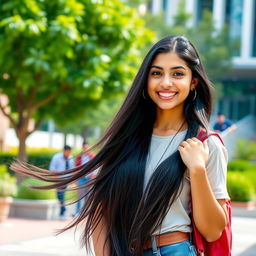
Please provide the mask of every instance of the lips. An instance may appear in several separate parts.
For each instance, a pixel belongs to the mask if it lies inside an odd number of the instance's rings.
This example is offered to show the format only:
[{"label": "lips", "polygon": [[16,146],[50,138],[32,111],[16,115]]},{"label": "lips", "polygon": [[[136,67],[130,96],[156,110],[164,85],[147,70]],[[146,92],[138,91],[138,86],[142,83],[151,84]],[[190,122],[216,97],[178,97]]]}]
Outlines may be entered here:
[{"label": "lips", "polygon": [[157,92],[159,98],[163,100],[172,100],[177,94],[177,92],[171,91],[161,91]]}]

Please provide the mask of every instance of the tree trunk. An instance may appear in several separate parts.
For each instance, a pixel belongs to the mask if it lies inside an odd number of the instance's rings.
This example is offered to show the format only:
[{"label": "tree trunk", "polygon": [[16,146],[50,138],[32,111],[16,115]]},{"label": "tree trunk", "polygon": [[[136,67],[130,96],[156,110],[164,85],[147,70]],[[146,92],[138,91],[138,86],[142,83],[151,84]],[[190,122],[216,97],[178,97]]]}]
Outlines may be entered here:
[{"label": "tree trunk", "polygon": [[[27,130],[26,132],[24,128],[19,129],[21,130],[16,130],[16,135],[19,141],[18,155],[17,156],[18,160],[25,162],[27,161],[26,143],[26,142],[28,135]],[[20,184],[24,178],[24,176],[18,173],[16,173],[16,176],[18,184]]]},{"label": "tree trunk", "polygon": [[26,145],[26,137],[24,136],[20,137],[19,138],[19,148],[18,155],[18,159],[22,161],[27,161]]},{"label": "tree trunk", "polygon": [[[22,161],[26,162],[27,160],[26,143],[27,136],[25,135],[17,134],[18,140],[19,138],[19,143],[18,154],[17,158]],[[18,173],[16,173],[16,176],[18,184],[20,184],[24,178],[24,176]]]},{"label": "tree trunk", "polygon": [[87,140],[88,135],[89,137],[90,127],[89,126],[85,126],[81,132],[81,136],[83,137],[83,140]]}]

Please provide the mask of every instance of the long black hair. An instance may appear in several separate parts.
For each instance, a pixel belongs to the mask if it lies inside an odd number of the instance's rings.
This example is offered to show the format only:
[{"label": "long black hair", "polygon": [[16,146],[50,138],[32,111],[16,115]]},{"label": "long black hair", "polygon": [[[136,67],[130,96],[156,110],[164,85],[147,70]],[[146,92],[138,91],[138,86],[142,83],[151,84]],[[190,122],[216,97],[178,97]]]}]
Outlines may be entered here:
[{"label": "long black hair", "polygon": [[[105,219],[107,235],[106,240],[110,243],[110,256],[128,256],[132,255],[139,256],[143,255],[143,246],[153,233],[161,224],[167,212],[178,195],[186,168],[177,150],[156,168],[146,187],[145,191],[143,191],[146,160],[148,154],[154,123],[156,119],[156,105],[147,94],[147,83],[150,66],[158,54],[163,53],[173,52],[186,62],[192,72],[192,76],[199,81],[194,91],[190,92],[185,101],[184,114],[188,127],[185,139],[196,136],[200,128],[207,129],[211,111],[212,100],[211,95],[211,84],[206,74],[196,49],[185,37],[179,36],[174,37],[170,36],[162,39],[153,46],[146,56],[120,109],[102,138],[95,146],[100,149],[94,159],[79,167],[61,173],[51,172],[23,163],[14,163],[11,168],[19,173],[54,183],[43,188],[56,188],[74,182],[78,179],[98,169],[97,177],[89,185],[88,198],[84,205],[80,215],[68,228],[75,226],[86,219],[83,237],[84,244],[89,245],[89,238],[103,217]],[[71,174],[63,176],[63,173]]]}]

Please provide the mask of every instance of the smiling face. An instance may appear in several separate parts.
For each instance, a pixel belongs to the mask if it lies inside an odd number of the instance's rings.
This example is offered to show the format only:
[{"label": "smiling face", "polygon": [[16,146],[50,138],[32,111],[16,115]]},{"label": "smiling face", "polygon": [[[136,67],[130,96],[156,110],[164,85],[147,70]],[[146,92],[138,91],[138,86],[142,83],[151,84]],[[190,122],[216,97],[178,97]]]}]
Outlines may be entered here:
[{"label": "smiling face", "polygon": [[152,63],[148,76],[147,90],[150,97],[155,103],[158,109],[165,110],[175,110],[179,109],[183,112],[184,103],[190,91],[194,89],[198,81],[197,79],[192,77],[192,72],[185,61],[180,58],[177,54],[173,52],[165,53],[158,54]]}]

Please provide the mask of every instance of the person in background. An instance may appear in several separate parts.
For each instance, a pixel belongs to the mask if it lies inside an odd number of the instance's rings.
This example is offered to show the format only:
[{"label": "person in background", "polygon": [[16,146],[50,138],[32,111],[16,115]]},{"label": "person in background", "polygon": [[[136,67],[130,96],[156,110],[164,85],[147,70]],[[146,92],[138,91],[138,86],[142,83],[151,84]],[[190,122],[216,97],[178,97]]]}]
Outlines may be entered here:
[{"label": "person in background", "polygon": [[[85,186],[86,182],[88,182],[92,177],[92,175],[88,175],[83,177],[77,181],[78,189],[78,199],[80,199],[81,200],[77,201],[76,207],[76,211],[73,215],[74,217],[78,215],[80,211],[82,205],[86,197],[85,195],[86,195],[87,190]],[[94,154],[90,152],[89,151],[89,145],[85,139],[82,146],[82,151],[76,158],[76,166],[79,166],[84,164],[90,161],[94,156]]]},{"label": "person in background", "polygon": [[[92,177],[92,175],[88,175],[83,177],[77,181],[78,189],[78,199],[81,199],[77,202],[76,207],[76,211],[73,215],[74,217],[78,215],[80,211],[82,205],[86,197],[85,195],[86,195],[87,190],[85,186],[86,182],[88,182]],[[82,151],[76,158],[76,164],[75,162],[76,167],[77,167],[86,163],[91,160],[94,156],[94,154],[90,152],[89,151],[89,145],[86,140],[85,140],[82,145]]]},{"label": "person in background", "polygon": [[223,113],[219,112],[218,111],[217,117],[217,121],[214,125],[214,131],[219,132],[219,133],[224,131],[224,130],[228,129],[229,132],[231,132],[235,130],[236,129],[236,125],[233,124],[230,120],[226,119]]},{"label": "person in background", "polygon": [[[72,155],[71,157],[71,152],[72,148],[70,146],[66,145],[65,145],[63,149],[63,152],[56,153],[52,158],[50,164],[50,168],[49,166],[50,171],[57,171],[57,172],[66,170],[74,168],[74,161]],[[65,204],[65,193],[67,186],[62,186],[64,187],[59,187],[57,190],[57,197],[60,203],[60,215],[59,213],[60,220],[65,220],[66,218],[65,213],[66,209]]]}]

